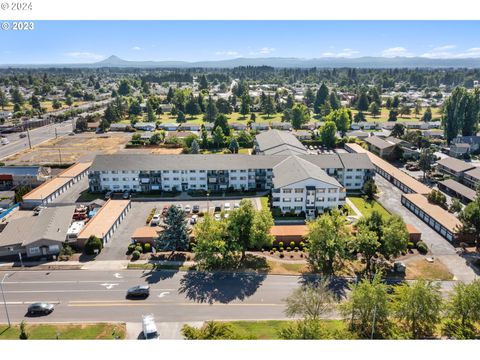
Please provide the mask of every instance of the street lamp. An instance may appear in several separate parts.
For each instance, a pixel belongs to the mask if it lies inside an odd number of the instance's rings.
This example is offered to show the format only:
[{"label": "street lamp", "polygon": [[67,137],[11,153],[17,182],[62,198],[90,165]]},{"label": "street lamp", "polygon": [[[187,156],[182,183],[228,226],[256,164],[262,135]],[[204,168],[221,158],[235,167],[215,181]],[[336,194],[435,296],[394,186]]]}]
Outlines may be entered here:
[{"label": "street lamp", "polygon": [[3,287],[3,283],[6,278],[11,275],[8,273],[6,273],[3,278],[1,282],[0,283],[0,289],[2,293],[3,300],[6,314],[7,318],[8,326],[10,329],[11,325],[11,324],[9,316],[8,309],[4,292]]}]

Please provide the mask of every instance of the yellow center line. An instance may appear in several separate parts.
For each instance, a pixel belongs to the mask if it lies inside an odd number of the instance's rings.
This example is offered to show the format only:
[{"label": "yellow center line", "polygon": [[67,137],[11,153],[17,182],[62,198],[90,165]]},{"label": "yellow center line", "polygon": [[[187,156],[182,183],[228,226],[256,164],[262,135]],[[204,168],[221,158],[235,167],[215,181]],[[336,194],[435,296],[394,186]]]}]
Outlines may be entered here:
[{"label": "yellow center line", "polygon": [[176,306],[225,306],[248,307],[283,307],[285,304],[274,304],[258,303],[252,304],[226,304],[218,303],[214,304],[204,303],[186,303],[180,304],[172,302],[141,303],[131,302],[110,302],[106,301],[100,302],[101,301],[92,302],[94,301],[76,302],[71,301],[67,306],[70,307],[97,307],[120,306],[150,306],[167,305],[176,304]]}]

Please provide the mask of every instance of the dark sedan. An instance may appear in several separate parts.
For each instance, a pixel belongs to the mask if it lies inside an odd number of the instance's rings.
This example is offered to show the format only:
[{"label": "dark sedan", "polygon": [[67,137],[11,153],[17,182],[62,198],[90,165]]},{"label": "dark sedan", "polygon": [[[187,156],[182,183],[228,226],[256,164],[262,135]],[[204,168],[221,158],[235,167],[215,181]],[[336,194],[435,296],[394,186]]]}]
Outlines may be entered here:
[{"label": "dark sedan", "polygon": [[54,305],[49,303],[34,303],[28,306],[27,314],[31,315],[39,315],[37,314],[47,315],[54,311]]},{"label": "dark sedan", "polygon": [[149,296],[150,292],[150,287],[147,285],[139,285],[129,288],[127,291],[126,297],[129,298],[145,298]]}]

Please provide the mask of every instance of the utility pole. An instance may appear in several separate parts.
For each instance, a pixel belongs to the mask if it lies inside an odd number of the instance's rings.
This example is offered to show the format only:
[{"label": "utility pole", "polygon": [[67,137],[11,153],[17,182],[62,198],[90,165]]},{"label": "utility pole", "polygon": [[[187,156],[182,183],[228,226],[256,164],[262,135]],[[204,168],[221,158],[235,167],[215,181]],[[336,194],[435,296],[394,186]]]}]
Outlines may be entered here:
[{"label": "utility pole", "polygon": [[31,141],[30,136],[29,130],[27,127],[27,136],[30,150],[31,149],[32,149]]},{"label": "utility pole", "polygon": [[10,274],[6,273],[8,274],[5,274],[1,282],[0,283],[0,289],[2,293],[3,300],[6,314],[7,318],[8,326],[10,329],[11,325],[10,318],[9,316],[8,309],[4,292],[3,287],[3,283],[6,277],[7,278]]}]

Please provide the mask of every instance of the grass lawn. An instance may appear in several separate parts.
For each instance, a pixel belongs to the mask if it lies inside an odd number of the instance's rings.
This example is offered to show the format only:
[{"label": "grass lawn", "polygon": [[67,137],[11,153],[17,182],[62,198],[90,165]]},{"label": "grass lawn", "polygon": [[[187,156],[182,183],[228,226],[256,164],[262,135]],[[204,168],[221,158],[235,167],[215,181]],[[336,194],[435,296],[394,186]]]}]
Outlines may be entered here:
[{"label": "grass lawn", "polygon": [[376,201],[375,200],[367,202],[362,197],[358,196],[350,196],[348,197],[352,202],[364,216],[368,216],[375,210],[379,212],[386,218],[390,217],[390,213],[381,205]]},{"label": "grass lawn", "polygon": [[[369,112],[364,112],[365,117],[366,121],[373,122],[384,122],[388,121],[388,118],[390,110],[382,107],[380,116],[375,117],[371,116]],[[412,114],[403,117],[398,115],[397,117],[397,121],[400,122],[416,121],[420,121],[426,108],[422,110],[421,114],[416,117],[413,113],[412,109]],[[439,120],[441,116],[440,108],[432,108],[432,120]],[[359,110],[351,109],[353,115],[357,114]]]},{"label": "grass lawn", "polygon": [[[234,331],[242,336],[242,338],[264,340],[280,340],[279,331],[293,321],[289,320],[268,320],[266,321],[236,321],[228,322],[232,327]],[[346,331],[346,327],[343,321],[337,320],[322,320],[322,324],[328,332],[341,331]]]},{"label": "grass lawn", "polygon": [[[108,339],[113,339],[115,334],[119,339],[124,339],[126,330],[125,324],[98,323],[96,324],[27,324],[26,329],[29,339],[36,339],[41,340],[56,339],[57,333],[59,333],[59,339],[66,340],[70,340],[81,339],[85,340]],[[15,340],[19,339],[19,325],[15,325],[9,328],[4,323],[0,327],[0,340]]]},{"label": "grass lawn", "polygon": [[80,197],[76,200],[79,202],[89,202],[98,199],[102,199],[103,201],[104,196],[103,194],[95,193],[90,193],[88,189],[81,192]]},{"label": "grass lawn", "polygon": [[262,209],[268,209],[269,207],[268,201],[268,197],[262,197],[260,198]]}]

